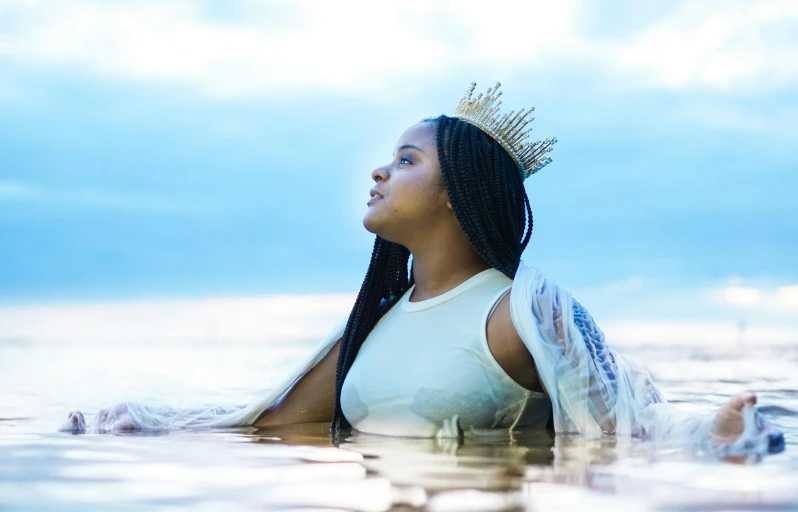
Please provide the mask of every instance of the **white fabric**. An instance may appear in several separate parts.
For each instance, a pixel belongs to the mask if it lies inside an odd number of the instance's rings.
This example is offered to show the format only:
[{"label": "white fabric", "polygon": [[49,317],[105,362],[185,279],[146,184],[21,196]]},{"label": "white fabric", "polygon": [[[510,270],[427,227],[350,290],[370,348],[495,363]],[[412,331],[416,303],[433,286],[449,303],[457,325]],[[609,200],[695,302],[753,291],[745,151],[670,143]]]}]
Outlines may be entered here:
[{"label": "white fabric", "polygon": [[447,420],[457,414],[460,428],[468,433],[481,429],[509,428],[514,425],[544,428],[550,415],[550,404],[545,394],[527,390],[510,378],[491,354],[486,335],[487,321],[496,304],[513,285],[513,281],[493,267],[477,274],[445,293],[426,300],[409,302],[415,287],[411,287],[380,320],[363,343],[342,386],[341,405],[345,417],[356,430],[373,434],[418,437],[435,437]]},{"label": "white fabric", "polygon": [[[541,380],[551,399],[555,431],[596,435],[610,433],[706,445],[711,428],[712,414],[701,416],[682,411],[666,403],[645,370],[608,348],[602,333],[581,305],[565,290],[522,261],[513,281],[510,304],[511,315],[514,326],[533,357]],[[128,414],[137,428],[160,430],[251,426],[264,411],[276,407],[297,382],[325,356],[343,334],[346,320],[330,332],[294,373],[256,402],[245,407],[210,407],[189,409],[149,406],[127,402],[110,408],[106,413],[95,415],[92,427],[95,431],[106,431],[124,414]],[[746,430],[732,448],[738,453],[766,453],[779,436],[783,445],[783,436],[757,412],[745,411]],[[455,417],[439,435],[446,435],[457,422]],[[74,430],[74,424],[67,423],[61,429]]]},{"label": "white fabric", "polygon": [[[559,433],[612,434],[691,444],[704,448],[711,448],[708,444],[715,412],[699,415],[682,410],[666,402],[645,369],[609,348],[602,333],[586,310],[565,290],[543,276],[539,270],[522,262],[515,276],[510,301],[510,310],[514,326],[535,360],[539,376],[551,399],[555,431]],[[747,407],[743,412],[744,432],[732,446],[723,446],[716,450],[726,454],[748,454],[759,455],[783,449],[783,434],[755,410]]]},{"label": "white fabric", "polygon": [[696,430],[704,425],[689,425],[676,421],[659,422],[669,416],[659,413],[659,408],[651,406],[665,402],[645,370],[632,364],[619,354],[609,350],[603,336],[590,317],[568,292],[543,277],[537,269],[523,265],[516,274],[510,305],[513,323],[536,363],[539,376],[552,401],[555,431],[591,434],[615,433],[625,435],[665,437],[661,434],[679,437],[687,433],[682,431],[682,427]]}]

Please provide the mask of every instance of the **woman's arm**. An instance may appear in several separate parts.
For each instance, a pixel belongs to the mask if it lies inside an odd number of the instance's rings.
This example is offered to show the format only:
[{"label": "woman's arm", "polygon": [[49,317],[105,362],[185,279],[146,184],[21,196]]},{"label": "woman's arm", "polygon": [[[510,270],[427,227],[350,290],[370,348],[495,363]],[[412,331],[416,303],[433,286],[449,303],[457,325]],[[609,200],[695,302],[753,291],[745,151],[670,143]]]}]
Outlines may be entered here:
[{"label": "woman's arm", "polygon": [[340,340],[338,340],[328,354],[295,385],[284,399],[273,408],[265,410],[253,425],[257,427],[261,427],[316,422],[327,422],[331,421],[335,405],[335,391],[337,363],[340,346]]},{"label": "woman's arm", "polygon": [[167,431],[185,429],[229,428],[255,425],[262,426],[331,420],[334,403],[335,376],[340,339],[343,335],[347,320],[343,320],[322,339],[319,344],[296,369],[255,401],[247,405],[204,405],[192,407],[174,407],[159,403],[121,402],[99,410],[89,423],[80,411],[72,411],[59,430],[80,433],[90,431],[98,433],[126,431]]},{"label": "woman's arm", "polygon": [[528,390],[545,392],[536,370],[534,360],[519,336],[512,322],[509,308],[511,291],[502,297],[487,322],[486,333],[489,349],[494,358],[506,373],[517,383]]}]

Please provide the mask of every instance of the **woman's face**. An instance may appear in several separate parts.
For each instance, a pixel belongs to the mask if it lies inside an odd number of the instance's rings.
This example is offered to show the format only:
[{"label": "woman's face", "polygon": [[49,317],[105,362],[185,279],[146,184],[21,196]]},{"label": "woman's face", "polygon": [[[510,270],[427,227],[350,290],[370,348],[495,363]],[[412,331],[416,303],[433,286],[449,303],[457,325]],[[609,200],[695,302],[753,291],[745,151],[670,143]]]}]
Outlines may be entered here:
[{"label": "woman's face", "polygon": [[392,160],[371,173],[375,182],[363,221],[363,227],[387,240],[410,248],[414,239],[423,236],[441,222],[451,222],[454,218],[443,181],[437,152],[435,123],[421,122],[407,129],[396,143]]}]

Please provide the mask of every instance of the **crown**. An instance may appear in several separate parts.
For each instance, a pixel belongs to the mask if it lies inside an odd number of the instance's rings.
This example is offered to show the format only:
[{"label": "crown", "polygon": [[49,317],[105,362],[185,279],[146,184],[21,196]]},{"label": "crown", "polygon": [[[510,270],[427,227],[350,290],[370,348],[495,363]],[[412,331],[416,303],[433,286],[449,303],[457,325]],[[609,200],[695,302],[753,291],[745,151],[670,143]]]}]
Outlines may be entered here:
[{"label": "crown", "polygon": [[453,116],[479,128],[495,140],[509,153],[520,169],[524,180],[552,161],[546,154],[553,150],[553,144],[557,142],[556,137],[532,143],[527,142],[531,129],[525,128],[535,118],[529,117],[534,109],[515,111],[500,115],[498,111],[501,104],[498,100],[502,93],[498,90],[501,85],[498,81],[495,86],[487,90],[484,94],[480,93],[476,98],[471,98],[477,83],[472,82],[466,93],[456,106]]}]

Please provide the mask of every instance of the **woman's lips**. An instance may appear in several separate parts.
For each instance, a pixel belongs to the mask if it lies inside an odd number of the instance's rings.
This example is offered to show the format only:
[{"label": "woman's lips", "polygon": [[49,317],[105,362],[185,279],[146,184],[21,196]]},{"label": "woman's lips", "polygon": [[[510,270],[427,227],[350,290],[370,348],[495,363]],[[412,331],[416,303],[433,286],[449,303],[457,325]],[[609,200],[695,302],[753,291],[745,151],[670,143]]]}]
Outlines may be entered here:
[{"label": "woman's lips", "polygon": [[367,205],[370,204],[375,201],[383,198],[379,192],[378,193],[375,189],[371,189],[373,190],[370,190],[370,199],[367,201]]}]

